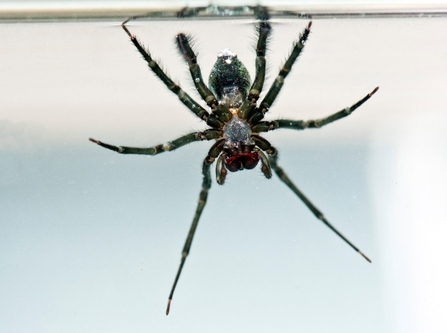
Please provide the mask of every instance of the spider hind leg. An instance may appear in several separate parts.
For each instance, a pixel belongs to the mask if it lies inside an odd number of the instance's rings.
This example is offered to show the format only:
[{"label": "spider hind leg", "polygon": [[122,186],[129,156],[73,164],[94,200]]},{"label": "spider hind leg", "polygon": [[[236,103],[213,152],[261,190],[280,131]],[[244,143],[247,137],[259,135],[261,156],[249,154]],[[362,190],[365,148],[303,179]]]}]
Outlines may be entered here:
[{"label": "spider hind leg", "polygon": [[166,315],[168,315],[170,311],[170,307],[176,287],[183,269],[187,257],[189,253],[198,223],[206,204],[209,190],[211,186],[211,181],[210,166],[222,151],[225,140],[221,139],[216,141],[209,151],[207,157],[203,160],[202,170],[203,178],[202,183],[202,187],[194,216],[182,252],[181,261],[178,269],[168,298],[168,302],[166,310]]}]

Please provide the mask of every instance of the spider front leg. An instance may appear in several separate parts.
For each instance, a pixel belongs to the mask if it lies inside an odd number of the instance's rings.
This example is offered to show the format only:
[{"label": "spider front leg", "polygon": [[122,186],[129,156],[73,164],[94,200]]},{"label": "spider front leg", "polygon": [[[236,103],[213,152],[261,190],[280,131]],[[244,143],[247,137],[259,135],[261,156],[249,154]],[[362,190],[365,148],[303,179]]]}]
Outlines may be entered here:
[{"label": "spider front leg", "polygon": [[185,262],[190,250],[194,235],[200,218],[203,210],[206,204],[208,193],[211,186],[210,166],[219,155],[222,152],[225,141],[224,139],[220,139],[212,146],[203,162],[202,171],[203,176],[202,187],[199,197],[199,200],[197,206],[189,232],[182,251],[181,261],[172,287],[168,298],[168,302],[166,310],[166,315],[169,315],[171,302]]},{"label": "spider front leg", "polygon": [[198,117],[206,122],[210,114],[176,84],[173,81],[161,68],[157,63],[151,56],[149,52],[145,50],[143,46],[139,42],[135,36],[130,33],[126,26],[127,22],[134,18],[130,18],[122,23],[122,28],[130,38],[132,42],[142,56],[146,61],[149,67],[165,85],[165,86],[175,94],[176,94],[180,101]]},{"label": "spider front leg", "polygon": [[185,135],[179,138],[164,144],[160,144],[152,147],[139,147],[117,146],[112,145],[90,138],[88,139],[92,142],[95,143],[104,148],[123,154],[155,155],[163,152],[170,151],[177,149],[183,146],[196,141],[210,140],[219,138],[223,133],[219,130],[210,129],[202,132],[196,132]]}]

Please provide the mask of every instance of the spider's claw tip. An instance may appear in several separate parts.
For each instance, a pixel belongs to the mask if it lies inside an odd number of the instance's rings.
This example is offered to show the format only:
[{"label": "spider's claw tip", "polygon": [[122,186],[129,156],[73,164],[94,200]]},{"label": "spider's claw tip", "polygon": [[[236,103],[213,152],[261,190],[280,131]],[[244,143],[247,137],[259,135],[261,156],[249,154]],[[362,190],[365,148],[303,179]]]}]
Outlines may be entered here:
[{"label": "spider's claw tip", "polygon": [[99,141],[92,138],[89,138],[89,142],[90,141],[94,143],[99,144]]},{"label": "spider's claw tip", "polygon": [[168,299],[168,302],[166,310],[166,315],[168,315],[170,311],[171,299]]},{"label": "spider's claw tip", "polygon": [[130,18],[124,21],[121,25],[121,26],[128,36],[129,36],[132,40],[133,36],[127,28],[126,24],[135,17],[130,17]]},{"label": "spider's claw tip", "polygon": [[371,259],[364,254],[359,250],[358,249],[358,253],[365,259],[370,263],[372,263]]},{"label": "spider's claw tip", "polygon": [[312,21],[310,21],[307,27],[307,28],[309,31],[312,25]]},{"label": "spider's claw tip", "polygon": [[370,93],[369,94],[370,97],[374,94],[379,90],[379,86],[378,86]]},{"label": "spider's claw tip", "polygon": [[138,18],[140,16],[130,16],[129,18],[124,21],[123,21],[121,25],[124,27],[127,23]]}]

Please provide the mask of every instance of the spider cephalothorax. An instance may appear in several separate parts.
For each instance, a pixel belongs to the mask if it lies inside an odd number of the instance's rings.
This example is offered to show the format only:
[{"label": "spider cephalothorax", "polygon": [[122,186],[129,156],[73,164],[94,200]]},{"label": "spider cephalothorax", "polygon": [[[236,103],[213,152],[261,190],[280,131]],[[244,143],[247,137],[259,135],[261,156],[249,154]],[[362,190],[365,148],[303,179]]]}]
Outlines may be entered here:
[{"label": "spider cephalothorax", "polygon": [[369,99],[378,90],[378,86],[363,98],[353,105],[322,119],[304,121],[300,120],[280,119],[272,121],[263,121],[264,116],[272,105],[281,89],[285,79],[302,50],[310,32],[311,21],[295,42],[291,53],[273,83],[260,102],[258,100],[264,84],[266,65],[265,55],[267,46],[267,40],[271,32],[267,12],[263,11],[257,27],[258,41],[256,47],[256,74],[252,83],[246,68],[229,48],[219,52],[217,60],[212,69],[209,78],[209,87],[204,83],[195,53],[190,46],[191,42],[185,34],[181,33],[176,36],[177,47],[189,67],[193,82],[198,92],[209,108],[209,111],[196,102],[167,76],[150,54],[128,30],[126,24],[129,20],[123,22],[122,27],[145,60],[149,67],[170,90],[177,95],[180,101],[198,117],[206,122],[209,128],[203,131],[190,133],[167,143],[146,148],[115,146],[93,139],[91,141],[105,148],[124,154],[135,154],[154,155],[167,151],[174,150],[195,141],[215,140],[203,162],[202,170],[203,180],[199,200],[186,242],[183,248],[181,260],[168,300],[166,314],[169,314],[170,304],[187,256],[188,256],[196,228],[206,202],[211,182],[210,167],[216,160],[216,179],[219,184],[223,184],[228,171],[232,172],[255,168],[261,161],[261,170],[267,178],[271,178],[273,169],[278,176],[303,202],[311,210],[313,214],[367,260],[371,260],[340,233],[293,183],[277,163],[277,151],[260,133],[283,128],[302,130],[309,128],[318,128],[347,116]]}]

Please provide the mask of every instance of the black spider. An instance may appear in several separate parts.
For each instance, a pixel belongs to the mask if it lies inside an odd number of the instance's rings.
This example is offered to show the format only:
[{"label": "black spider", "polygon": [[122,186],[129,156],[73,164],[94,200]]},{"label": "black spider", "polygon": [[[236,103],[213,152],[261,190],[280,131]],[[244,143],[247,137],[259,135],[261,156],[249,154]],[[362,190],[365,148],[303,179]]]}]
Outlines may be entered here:
[{"label": "black spider", "polygon": [[260,18],[257,31],[258,37],[256,49],[256,75],[252,84],[246,68],[229,48],[220,51],[209,78],[208,86],[204,83],[195,53],[192,49],[190,39],[183,33],[176,35],[176,45],[189,67],[192,79],[198,92],[210,109],[209,113],[178,86],[169,77],[126,27],[127,20],[122,23],[122,27],[150,68],[166,86],[170,90],[175,93],[182,103],[198,117],[207,123],[210,128],[203,131],[190,133],[167,143],[146,148],[115,146],[90,138],[91,141],[105,148],[124,154],[134,154],[153,155],[174,150],[195,141],[215,140],[203,162],[202,170],[203,176],[202,188],[194,217],[182,253],[181,261],[168,300],[166,314],[168,314],[175,289],[190,249],[199,220],[206,202],[211,183],[210,166],[216,160],[216,179],[218,184],[223,185],[228,171],[234,172],[254,168],[261,162],[261,169],[266,178],[271,178],[273,169],[279,178],[300,198],[313,214],[367,260],[372,261],[328,222],[325,217],[293,183],[277,163],[278,156],[277,151],[260,133],[285,128],[299,130],[321,127],[349,115],[366,101],[377,91],[378,87],[353,105],[322,119],[304,121],[300,120],[280,119],[272,121],[262,121],[281,89],[285,79],[302,50],[310,33],[311,21],[293,45],[293,50],[270,88],[260,103],[258,101],[264,83],[266,68],[265,56],[268,38],[272,29],[268,21],[268,14]]}]

